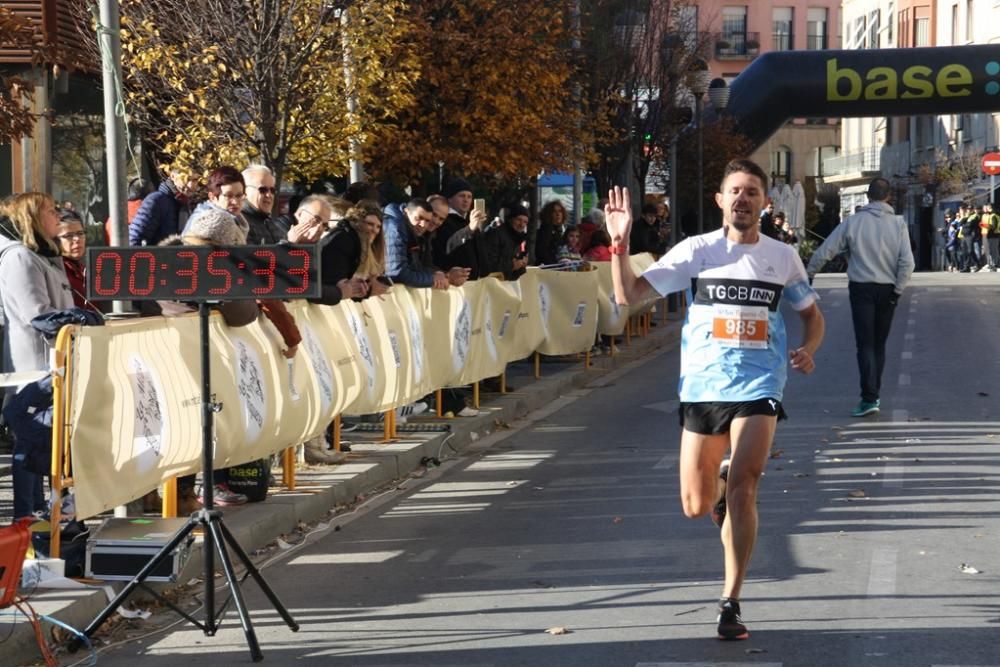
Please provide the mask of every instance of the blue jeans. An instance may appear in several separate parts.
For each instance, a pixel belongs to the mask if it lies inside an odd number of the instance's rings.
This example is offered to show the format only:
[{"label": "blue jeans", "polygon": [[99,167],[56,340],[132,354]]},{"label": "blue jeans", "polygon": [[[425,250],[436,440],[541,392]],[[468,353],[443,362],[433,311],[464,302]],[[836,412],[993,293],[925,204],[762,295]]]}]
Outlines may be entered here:
[{"label": "blue jeans", "polygon": [[24,452],[19,452],[15,443],[14,454],[12,458],[13,490],[14,495],[13,504],[13,519],[31,515],[36,511],[47,511],[43,482],[43,476],[24,469]]},{"label": "blue jeans", "polygon": [[879,399],[882,373],[885,365],[885,348],[898,298],[893,284],[863,283],[849,282],[849,294],[857,351],[857,359],[860,378],[861,400],[872,402]]}]

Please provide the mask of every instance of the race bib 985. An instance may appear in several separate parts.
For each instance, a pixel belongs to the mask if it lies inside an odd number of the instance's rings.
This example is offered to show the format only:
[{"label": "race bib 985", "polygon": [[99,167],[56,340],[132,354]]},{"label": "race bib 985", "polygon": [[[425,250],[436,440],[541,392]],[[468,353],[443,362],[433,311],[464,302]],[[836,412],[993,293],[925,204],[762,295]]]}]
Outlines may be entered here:
[{"label": "race bib 985", "polygon": [[764,306],[742,306],[723,304],[715,304],[713,308],[713,318],[712,337],[720,346],[745,349],[766,349],[768,338],[768,308]]}]

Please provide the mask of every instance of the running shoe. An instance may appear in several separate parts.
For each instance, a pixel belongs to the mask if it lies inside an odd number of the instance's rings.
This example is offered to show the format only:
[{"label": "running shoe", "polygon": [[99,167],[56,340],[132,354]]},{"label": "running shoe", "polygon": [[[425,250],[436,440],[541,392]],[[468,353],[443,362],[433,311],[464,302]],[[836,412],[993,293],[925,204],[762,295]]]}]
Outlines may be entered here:
[{"label": "running shoe", "polygon": [[[241,505],[248,503],[248,497],[244,494],[232,491],[226,484],[217,484],[213,486],[213,503],[219,505],[224,506]],[[204,498],[203,493],[199,493],[198,497],[198,501],[204,503]]]},{"label": "running shoe", "polygon": [[861,400],[851,413],[853,417],[862,417],[877,413],[880,411],[880,402],[878,398],[874,401],[869,401]]},{"label": "running shoe", "polygon": [[744,640],[749,638],[749,633],[741,618],[741,612],[739,602],[731,598],[722,598],[719,602],[718,627],[717,630],[719,640]]},{"label": "running shoe", "polygon": [[[713,508],[711,514],[711,518],[714,524],[721,529],[726,516],[726,489],[724,484],[721,496],[716,504]],[[726,458],[720,465],[720,469],[719,478],[727,483],[730,460]]]},{"label": "running shoe", "polygon": [[457,416],[462,417],[473,417],[478,416],[482,412],[470,406],[467,406],[457,413]]},{"label": "running shoe", "polygon": [[428,407],[427,402],[419,401],[397,408],[396,413],[398,418],[407,418],[413,416],[419,415],[427,411]]}]

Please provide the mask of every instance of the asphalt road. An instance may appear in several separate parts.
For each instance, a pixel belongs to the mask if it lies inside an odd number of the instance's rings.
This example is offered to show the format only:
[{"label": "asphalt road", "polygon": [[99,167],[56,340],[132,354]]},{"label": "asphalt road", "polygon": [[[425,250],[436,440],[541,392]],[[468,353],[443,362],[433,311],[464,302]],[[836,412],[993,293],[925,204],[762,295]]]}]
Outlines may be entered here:
[{"label": "asphalt road", "polygon": [[[742,604],[752,635],[746,643],[715,640],[714,605],[721,588],[722,559],[717,530],[708,519],[686,520],[679,509],[677,479],[676,350],[665,350],[558,402],[459,458],[374,500],[346,519],[263,571],[303,628],[292,634],[252,584],[245,584],[267,663],[376,666],[605,665],[675,667],[701,665],[1000,665],[997,537],[1000,524],[997,483],[1000,478],[1000,314],[998,274],[918,274],[900,304],[891,334],[880,417],[857,420],[848,416],[859,394],[844,277],[821,276],[817,282],[829,328],[814,376],[792,375],[784,399],[791,420],[780,425],[760,496],[761,532]],[[231,614],[221,632],[210,638],[185,624],[101,655],[100,665],[221,665],[250,663],[237,620]],[[792,342],[798,339],[797,316],[786,314]],[[567,628],[568,634],[547,634],[554,627]]]}]

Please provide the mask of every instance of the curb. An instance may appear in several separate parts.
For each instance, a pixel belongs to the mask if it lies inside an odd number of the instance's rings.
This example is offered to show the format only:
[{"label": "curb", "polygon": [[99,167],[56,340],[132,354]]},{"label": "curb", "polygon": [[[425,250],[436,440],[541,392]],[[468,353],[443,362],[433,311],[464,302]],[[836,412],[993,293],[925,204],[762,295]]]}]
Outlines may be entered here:
[{"label": "curb", "polygon": [[[353,503],[365,496],[408,475],[419,468],[424,457],[444,459],[461,455],[482,438],[543,407],[574,389],[589,385],[595,380],[654,351],[675,346],[679,343],[682,320],[675,314],[645,337],[633,338],[628,347],[620,348],[614,357],[595,357],[589,370],[576,360],[566,368],[559,364],[542,364],[542,378],[536,381],[529,363],[526,374],[510,372],[524,369],[524,363],[511,364],[507,375],[517,377],[518,390],[502,395],[490,395],[489,403],[480,404],[485,413],[477,417],[449,420],[450,431],[416,432],[400,431],[396,443],[354,443],[348,460],[333,467],[310,466],[296,470],[296,489],[272,492],[265,502],[225,509],[225,525],[248,554],[260,549],[303,523],[312,523],[325,518],[337,506]],[[52,590],[29,595],[30,602],[38,614],[52,617],[80,630],[85,627],[107,606],[109,586],[81,591]],[[0,637],[11,635],[0,646],[8,664],[27,665],[38,664],[40,654],[32,626],[20,616],[12,627],[6,610],[0,613]],[[183,582],[202,575],[202,540],[197,540],[178,580]]]}]

